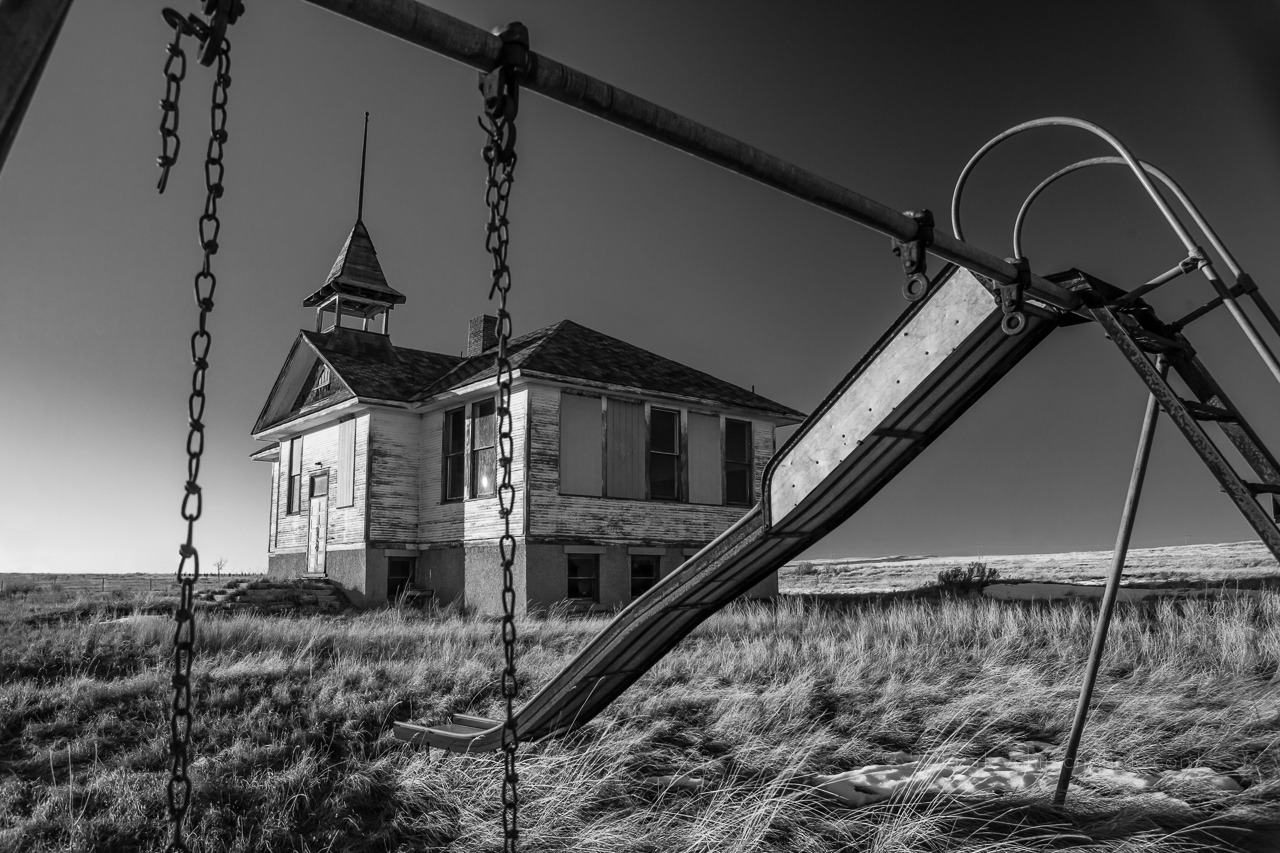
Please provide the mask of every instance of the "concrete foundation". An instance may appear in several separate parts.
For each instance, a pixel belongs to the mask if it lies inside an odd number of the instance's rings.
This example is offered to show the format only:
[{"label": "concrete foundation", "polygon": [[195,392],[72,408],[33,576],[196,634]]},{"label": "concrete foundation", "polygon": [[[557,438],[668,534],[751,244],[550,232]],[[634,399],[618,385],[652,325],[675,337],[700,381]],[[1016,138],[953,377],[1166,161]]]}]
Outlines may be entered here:
[{"label": "concrete foundation", "polygon": [[[433,547],[422,550],[375,547],[327,551],[326,575],[347,593],[353,604],[366,607],[387,604],[388,556],[416,556],[414,586],[433,590],[438,603],[460,602],[480,613],[501,614],[502,573],[499,548],[494,541],[474,544]],[[631,603],[631,545],[611,544],[597,547],[533,542],[517,539],[514,568],[517,613],[567,606],[582,611],[614,611]],[[593,552],[599,560],[598,600],[568,600],[568,552],[575,550]],[[306,553],[272,553],[268,559],[268,577],[274,580],[301,577],[307,569]],[[667,577],[688,559],[681,547],[661,549],[646,548],[641,551],[658,557],[660,577]],[[772,598],[778,594],[778,576],[774,572],[746,593],[747,598]]]},{"label": "concrete foundation", "polygon": [[307,556],[305,552],[296,553],[276,553],[268,555],[267,576],[269,580],[282,580],[300,577],[305,573],[307,566]]}]

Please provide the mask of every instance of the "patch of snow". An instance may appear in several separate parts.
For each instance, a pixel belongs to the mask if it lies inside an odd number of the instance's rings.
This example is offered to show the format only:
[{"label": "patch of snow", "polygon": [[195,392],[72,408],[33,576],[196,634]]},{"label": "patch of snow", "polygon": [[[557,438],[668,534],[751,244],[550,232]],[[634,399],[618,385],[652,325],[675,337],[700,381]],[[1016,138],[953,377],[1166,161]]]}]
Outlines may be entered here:
[{"label": "patch of snow", "polygon": [[[870,765],[842,773],[807,777],[808,783],[850,806],[861,806],[886,800],[900,792],[907,794],[938,793],[965,794],[1021,791],[1042,786],[1055,786],[1062,767],[1061,760],[1048,760],[1042,752],[1053,745],[1033,741],[1019,746],[1009,758],[994,756],[976,760],[914,756],[896,763]],[[1148,792],[1158,785],[1169,782],[1192,783],[1227,791],[1238,791],[1242,788],[1236,780],[1205,767],[1158,773],[1142,773],[1113,768],[1080,766],[1076,770],[1073,779],[1126,787],[1137,792]]]}]

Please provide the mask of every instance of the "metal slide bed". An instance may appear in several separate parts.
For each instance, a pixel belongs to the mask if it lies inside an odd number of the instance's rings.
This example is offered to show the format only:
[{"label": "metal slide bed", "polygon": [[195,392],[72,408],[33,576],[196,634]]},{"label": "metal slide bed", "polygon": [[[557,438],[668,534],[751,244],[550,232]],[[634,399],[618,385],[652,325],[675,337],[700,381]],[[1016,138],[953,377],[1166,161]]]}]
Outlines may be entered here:
[{"label": "metal slide bed", "polygon": [[[1001,331],[1002,311],[989,284],[966,270],[949,267],[937,277],[924,298],[910,306],[773,458],[763,477],[762,500],[738,522],[626,608],[516,714],[520,742],[564,734],[590,721],[704,620],[808,547],[860,508],[1057,326],[1084,319],[1046,308],[1027,314],[1027,329],[1013,337]],[[403,741],[455,751],[487,751],[501,748],[502,723],[458,713],[446,723],[428,726],[397,722],[394,734]],[[1067,289],[1082,291],[1105,285],[1077,276],[1054,277]]]}]

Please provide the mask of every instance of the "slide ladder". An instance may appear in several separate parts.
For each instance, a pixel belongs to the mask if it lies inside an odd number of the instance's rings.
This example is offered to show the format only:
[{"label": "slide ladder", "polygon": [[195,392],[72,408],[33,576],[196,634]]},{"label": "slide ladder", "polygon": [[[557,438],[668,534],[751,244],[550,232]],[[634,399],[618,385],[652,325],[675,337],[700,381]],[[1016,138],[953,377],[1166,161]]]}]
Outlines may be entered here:
[{"label": "slide ladder", "polygon": [[[1280,506],[1280,464],[1197,356],[1181,330],[1188,320],[1166,325],[1158,320],[1151,310],[1143,305],[1134,311],[1105,306],[1085,309],[1099,323],[1206,466],[1272,554],[1280,560],[1280,529],[1276,524]],[[1234,464],[1206,425],[1213,424],[1239,457]],[[1179,379],[1189,397],[1175,390],[1159,367],[1162,360],[1171,375]],[[1270,513],[1258,500],[1270,495]],[[1193,312],[1192,320],[1204,315],[1200,312]]]}]

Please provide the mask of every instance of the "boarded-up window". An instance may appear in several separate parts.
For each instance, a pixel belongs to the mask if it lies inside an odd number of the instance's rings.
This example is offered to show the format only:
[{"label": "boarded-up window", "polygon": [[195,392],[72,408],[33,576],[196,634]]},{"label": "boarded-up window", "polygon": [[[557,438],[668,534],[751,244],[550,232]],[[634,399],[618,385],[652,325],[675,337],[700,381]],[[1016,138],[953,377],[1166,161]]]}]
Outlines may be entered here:
[{"label": "boarded-up window", "polygon": [[752,431],[750,422],[725,419],[725,503],[732,505],[750,505],[752,501]]},{"label": "boarded-up window", "polygon": [[692,503],[719,505],[723,503],[722,492],[722,481],[720,420],[718,416],[692,413],[688,414],[688,500]]},{"label": "boarded-up window", "polygon": [[349,420],[339,423],[338,448],[338,457],[336,491],[337,506],[342,507],[352,506],[354,502],[355,442],[355,420]]},{"label": "boarded-up window", "polygon": [[675,411],[653,408],[650,413],[650,428],[648,465],[649,469],[649,496],[656,500],[678,500],[680,495],[680,413]]},{"label": "boarded-up window", "polygon": [[471,469],[471,497],[488,496],[495,494],[496,484],[496,440],[495,401],[491,399],[472,404]]},{"label": "boarded-up window", "polygon": [[302,476],[301,478],[303,443],[301,437],[290,440],[289,445],[289,475],[287,497],[287,513],[291,514],[300,512],[302,484]]},{"label": "boarded-up window", "polygon": [[645,428],[643,404],[610,398],[607,403],[607,461],[606,465],[607,493],[608,497],[645,499]]},{"label": "boarded-up window", "polygon": [[443,438],[442,476],[443,497],[443,501],[460,500],[464,497],[465,441],[465,411],[461,407],[444,413]]},{"label": "boarded-up window", "polygon": [[602,487],[602,431],[600,398],[584,396],[562,392],[560,411],[560,493],[565,494],[600,496]]}]

